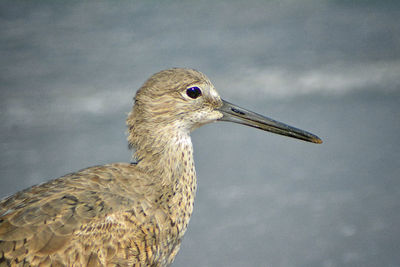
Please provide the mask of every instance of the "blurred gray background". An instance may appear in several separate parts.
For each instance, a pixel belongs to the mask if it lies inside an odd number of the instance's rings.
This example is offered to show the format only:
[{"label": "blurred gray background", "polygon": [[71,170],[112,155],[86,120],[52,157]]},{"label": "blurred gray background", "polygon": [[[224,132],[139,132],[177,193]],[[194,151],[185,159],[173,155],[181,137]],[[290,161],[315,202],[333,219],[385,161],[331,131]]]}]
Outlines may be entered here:
[{"label": "blurred gray background", "polygon": [[180,251],[173,266],[400,266],[400,144],[400,1],[333,1],[325,0],[303,1],[203,1],[0,1],[0,198],[32,185],[93,165],[130,160],[131,152],[127,149],[125,118],[132,105],[133,94],[150,75],[162,69],[173,67],[191,67],[202,71],[211,79],[223,98],[239,105],[319,135],[325,142],[320,146],[229,123],[214,123],[192,133],[199,186],[194,213]]}]

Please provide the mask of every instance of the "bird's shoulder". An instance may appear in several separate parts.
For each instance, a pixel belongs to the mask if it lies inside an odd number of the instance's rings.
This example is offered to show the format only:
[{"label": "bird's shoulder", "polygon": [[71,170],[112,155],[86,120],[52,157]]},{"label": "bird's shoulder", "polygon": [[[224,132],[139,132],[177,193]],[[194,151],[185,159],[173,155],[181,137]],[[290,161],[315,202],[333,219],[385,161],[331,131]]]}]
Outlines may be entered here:
[{"label": "bird's shoulder", "polygon": [[[46,260],[46,255],[58,255],[57,261],[64,262],[72,257],[65,257],[70,253],[77,253],[76,249],[83,251],[90,248],[101,247],[111,250],[110,255],[117,252],[112,250],[118,247],[118,244],[111,244],[111,242],[122,242],[126,234],[137,229],[148,229],[152,225],[149,221],[149,217],[155,218],[160,221],[165,220],[165,214],[154,206],[151,199],[151,192],[146,194],[148,180],[145,174],[139,171],[135,165],[126,163],[116,163],[100,166],[96,166],[81,170],[19,192],[5,199],[0,202],[0,255],[3,259],[19,261],[40,262]],[[91,252],[87,251],[85,259],[81,259],[85,264],[90,262]],[[93,259],[108,257],[97,255]]]}]

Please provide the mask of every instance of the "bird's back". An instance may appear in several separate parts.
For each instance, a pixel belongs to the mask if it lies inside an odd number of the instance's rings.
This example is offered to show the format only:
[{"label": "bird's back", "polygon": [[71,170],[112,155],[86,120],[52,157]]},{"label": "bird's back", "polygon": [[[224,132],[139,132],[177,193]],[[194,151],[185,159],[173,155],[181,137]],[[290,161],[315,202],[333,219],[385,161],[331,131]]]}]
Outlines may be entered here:
[{"label": "bird's back", "polygon": [[93,167],[82,170],[20,192],[0,202],[0,266],[36,266],[40,264],[44,266],[125,266],[161,266],[170,264],[179,248],[180,238],[176,228],[171,226],[170,218],[167,210],[160,206],[155,199],[161,189],[147,183],[146,175],[138,170],[134,164],[124,164],[120,163]]}]

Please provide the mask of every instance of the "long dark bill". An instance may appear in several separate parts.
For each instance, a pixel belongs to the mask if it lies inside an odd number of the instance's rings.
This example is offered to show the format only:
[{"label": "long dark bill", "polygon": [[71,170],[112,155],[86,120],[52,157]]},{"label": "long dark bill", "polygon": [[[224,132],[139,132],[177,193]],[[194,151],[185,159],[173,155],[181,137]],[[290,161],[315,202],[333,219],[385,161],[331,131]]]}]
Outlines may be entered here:
[{"label": "long dark bill", "polygon": [[318,137],[310,133],[285,124],[253,112],[237,106],[222,99],[224,105],[218,109],[224,116],[218,121],[227,121],[241,124],[257,128],[259,129],[286,136],[299,139],[310,142],[319,144],[323,141]]}]

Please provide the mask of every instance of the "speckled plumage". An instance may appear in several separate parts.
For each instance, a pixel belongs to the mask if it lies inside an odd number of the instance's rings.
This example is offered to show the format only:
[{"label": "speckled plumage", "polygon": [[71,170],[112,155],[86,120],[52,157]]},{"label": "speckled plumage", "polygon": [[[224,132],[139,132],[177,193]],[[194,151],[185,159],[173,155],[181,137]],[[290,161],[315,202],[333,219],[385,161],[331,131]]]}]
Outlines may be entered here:
[{"label": "speckled plumage", "polygon": [[[190,131],[209,121],[217,119],[223,115],[213,110],[223,104],[208,79],[202,73],[189,69],[171,69],[154,74],[136,93],[134,108],[127,118],[129,144],[135,149],[136,164],[120,163],[91,167],[25,190],[5,199],[0,202],[0,266],[147,266],[169,266],[179,249],[181,239],[186,230],[192,212],[196,188],[196,175],[194,165]],[[194,85],[203,87],[203,98],[194,100],[185,95],[186,87]]]},{"label": "speckled plumage", "polygon": [[136,94],[134,106],[127,120],[129,145],[136,150],[134,155],[135,163],[118,163],[91,167],[27,189],[0,201],[0,266],[167,266],[172,263],[179,249],[181,240],[187,228],[192,211],[196,190],[196,177],[190,132],[204,124],[219,120],[235,122],[311,142],[318,143],[322,142],[317,136],[275,121],[222,100],[207,77],[196,70],[176,68],[159,72],[148,79]]}]

